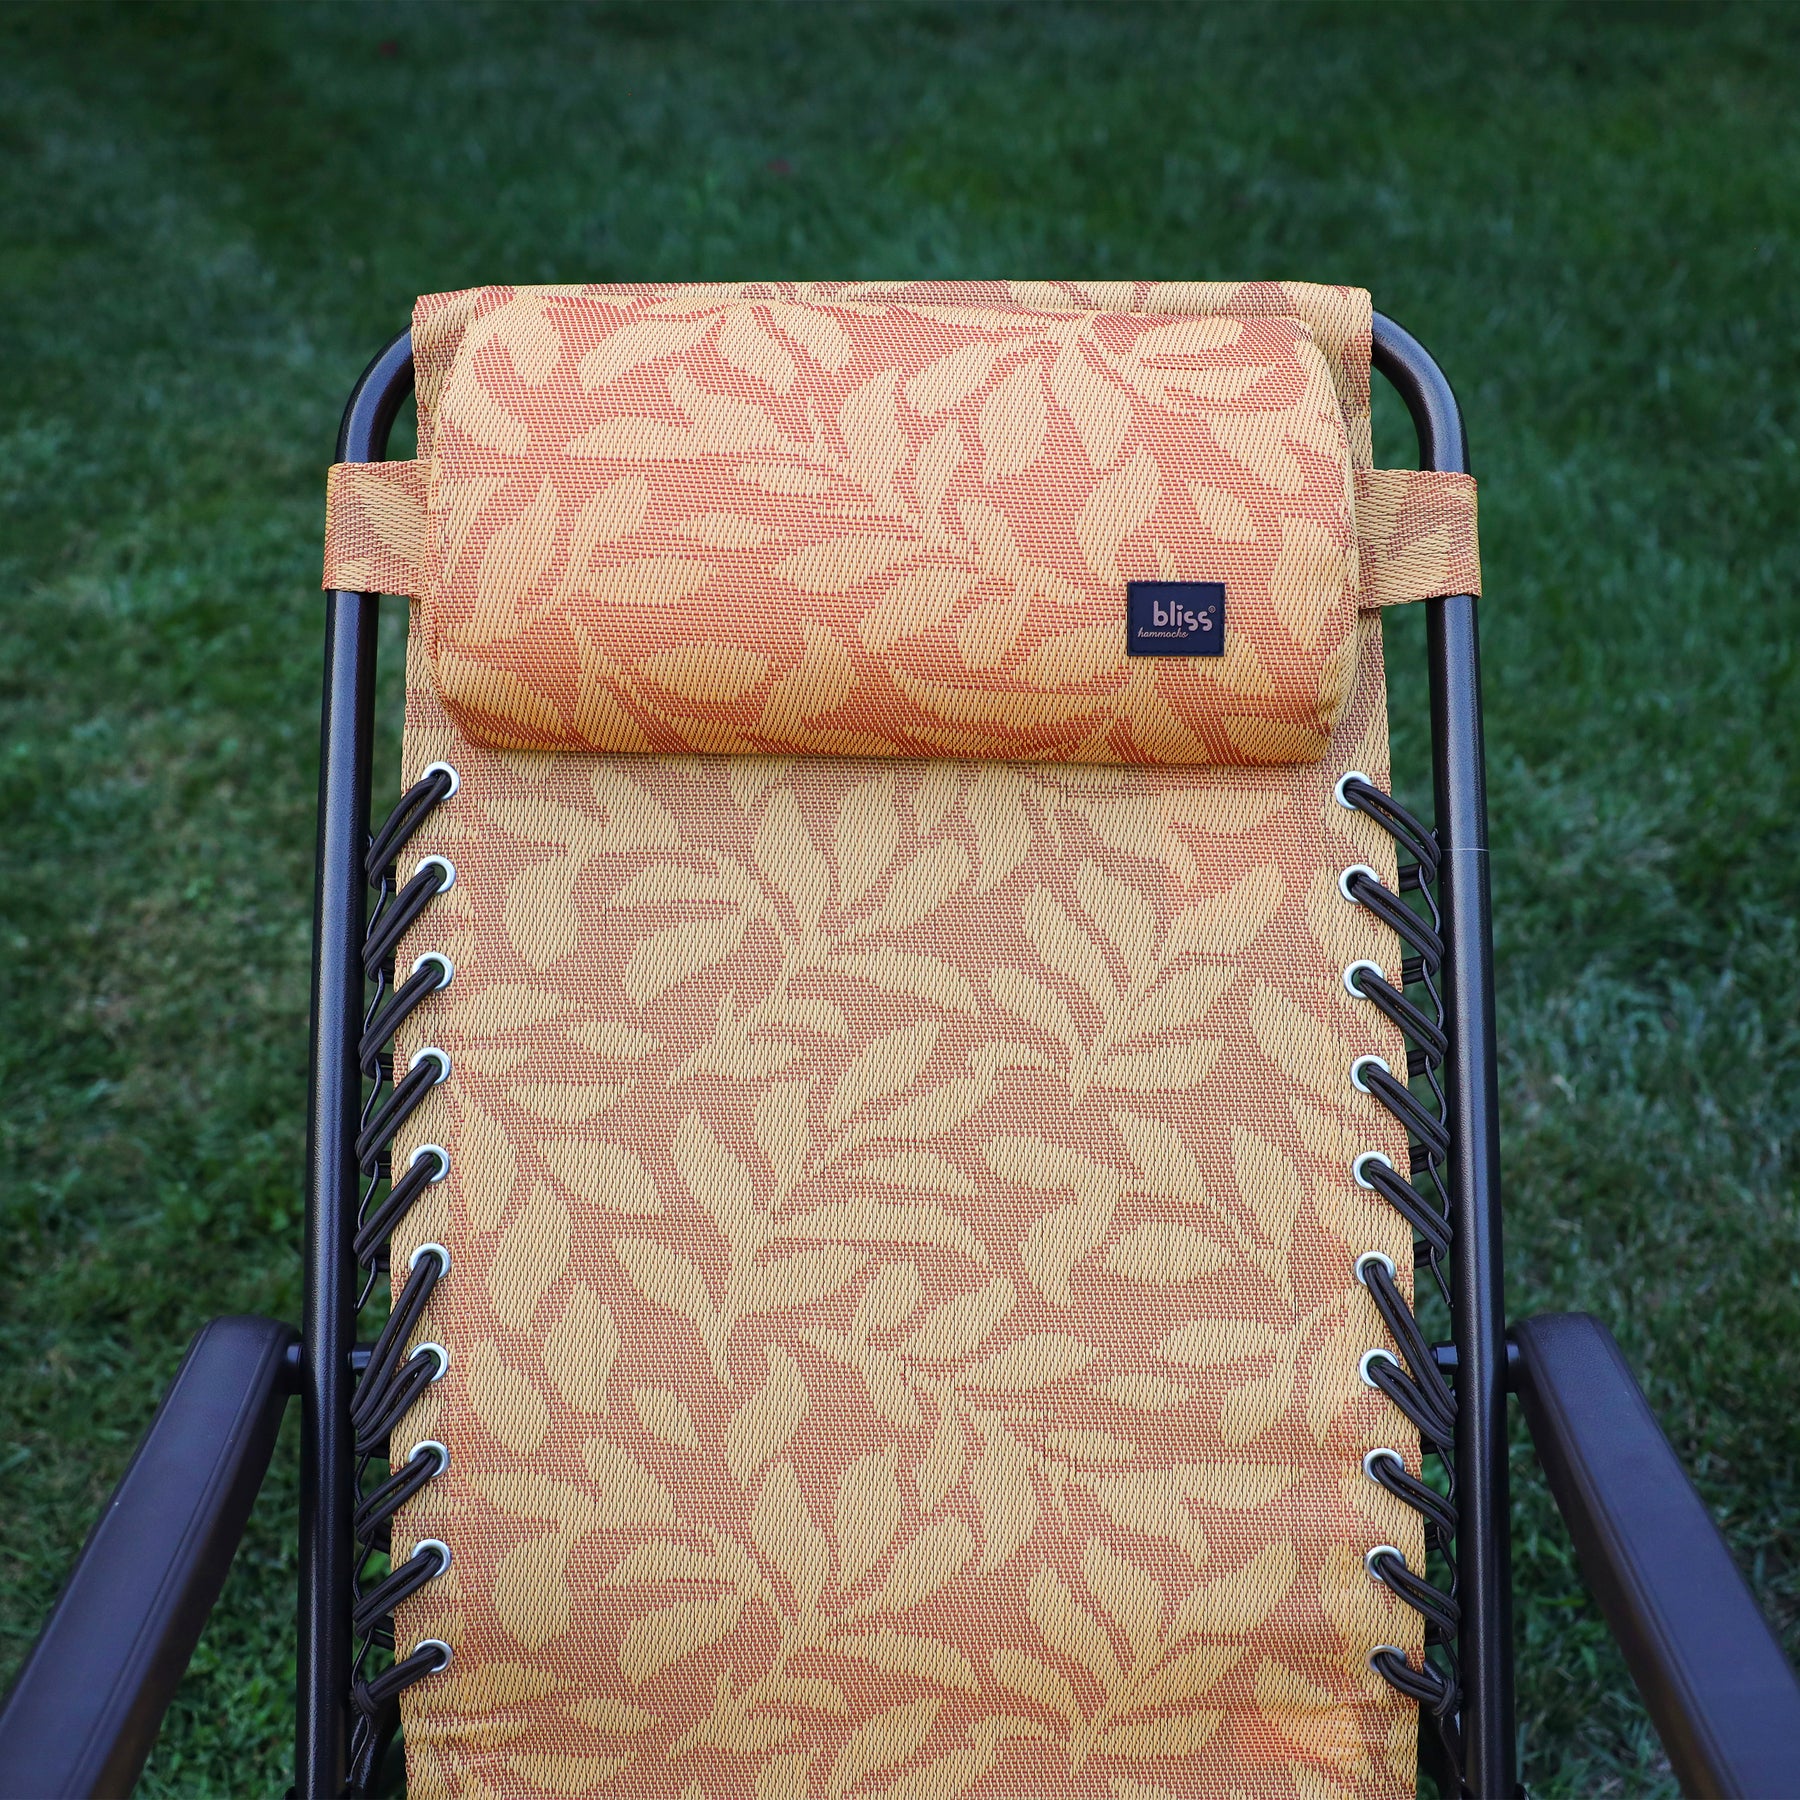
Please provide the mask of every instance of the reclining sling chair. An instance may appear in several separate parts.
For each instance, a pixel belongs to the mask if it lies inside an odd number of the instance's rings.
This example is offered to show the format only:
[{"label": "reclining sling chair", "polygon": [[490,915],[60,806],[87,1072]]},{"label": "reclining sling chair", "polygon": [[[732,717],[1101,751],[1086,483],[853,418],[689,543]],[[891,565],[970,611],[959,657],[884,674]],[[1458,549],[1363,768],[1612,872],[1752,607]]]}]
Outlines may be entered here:
[{"label": "reclining sling chair", "polygon": [[[1431,359],[1358,291],[1287,284],[965,283],[495,288],[428,298],[353,395],[332,480],[305,1327],[222,1319],[202,1332],[24,1669],[0,1725],[0,1792],[125,1793],[222,1582],[290,1391],[304,1404],[297,1792],[316,1800],[405,1778],[413,1796],[867,1800],[1325,1800],[1418,1792],[1514,1796],[1504,1396],[1519,1390],[1554,1493],[1683,1785],[1699,1795],[1800,1792],[1800,1690],[1604,1328],[1583,1316],[1503,1323],[1472,486],[1455,402]],[[1380,609],[1428,607],[1436,828],[1391,799]],[[402,799],[368,832],[377,594],[411,596]],[[1394,380],[1418,427],[1422,471],[1371,467],[1370,366]],[[380,461],[395,412],[416,380],[418,459]],[[356,1325],[387,1282],[393,1303],[371,1345]],[[1420,1328],[1414,1299],[1449,1309],[1446,1342]]]}]

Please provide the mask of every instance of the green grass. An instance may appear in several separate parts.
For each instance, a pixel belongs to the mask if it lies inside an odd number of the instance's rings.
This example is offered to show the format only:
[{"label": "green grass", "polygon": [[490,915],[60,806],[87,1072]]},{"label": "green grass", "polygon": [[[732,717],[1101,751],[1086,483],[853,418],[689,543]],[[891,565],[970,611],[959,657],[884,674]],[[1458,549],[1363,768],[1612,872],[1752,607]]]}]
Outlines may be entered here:
[{"label": "green grass", "polygon": [[[490,280],[851,275],[1289,275],[1364,283],[1434,349],[1462,390],[1483,494],[1487,674],[1512,1310],[1586,1306],[1609,1318],[1790,1649],[1800,1653],[1800,1253],[1793,1146],[1800,1119],[1797,419],[1800,384],[1800,139],[1792,103],[1800,16],[1775,10],[1356,8],[430,7],[18,7],[0,13],[0,589],[0,1571],[0,1677],[16,1663],[194,1326],[226,1309],[297,1313],[322,480],[342,395],[418,293]],[[1536,1795],[1671,1795],[1666,1768],[1523,1448],[1517,1458],[1521,1740]],[[144,1783],[151,1795],[278,1793],[290,1770],[295,1453],[289,1440]],[[1417,795],[1425,751],[1416,618],[1399,622],[1398,755]],[[1379,420],[1390,457],[1404,442],[1393,406]]]}]

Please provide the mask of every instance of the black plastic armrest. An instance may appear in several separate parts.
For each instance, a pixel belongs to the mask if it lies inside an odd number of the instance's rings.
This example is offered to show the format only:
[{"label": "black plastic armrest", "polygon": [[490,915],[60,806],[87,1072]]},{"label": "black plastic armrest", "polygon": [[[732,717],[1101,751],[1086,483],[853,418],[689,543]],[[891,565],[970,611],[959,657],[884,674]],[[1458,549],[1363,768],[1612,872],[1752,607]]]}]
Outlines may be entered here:
[{"label": "black plastic armrest", "polygon": [[155,1417],[89,1538],[0,1712],[0,1794],[62,1800],[130,1794],[228,1570],[272,1454],[291,1383],[287,1355],[296,1333],[288,1326],[258,1316],[217,1319],[198,1332]]},{"label": "black plastic armrest", "polygon": [[1751,1800],[1800,1792],[1800,1686],[1714,1523],[1671,1449],[1609,1330],[1587,1315],[1553,1315],[1524,1321],[1511,1332],[1519,1351],[1515,1381],[1554,1499],[1567,1523],[1586,1576],[1622,1651],[1685,1794]]}]

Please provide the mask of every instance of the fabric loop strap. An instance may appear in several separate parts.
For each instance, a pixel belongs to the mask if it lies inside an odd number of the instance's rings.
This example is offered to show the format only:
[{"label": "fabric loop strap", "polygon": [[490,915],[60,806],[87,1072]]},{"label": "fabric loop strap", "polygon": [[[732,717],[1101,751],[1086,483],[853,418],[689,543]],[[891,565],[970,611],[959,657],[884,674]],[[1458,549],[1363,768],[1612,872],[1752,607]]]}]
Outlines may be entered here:
[{"label": "fabric loop strap", "polygon": [[423,594],[427,529],[425,468],[418,461],[336,464],[328,475],[324,588],[414,596]]},{"label": "fabric loop strap", "polygon": [[1355,508],[1361,555],[1361,609],[1370,610],[1453,594],[1480,595],[1476,485],[1471,475],[1431,471],[1358,468],[1355,472]]},{"label": "fabric loop strap", "polygon": [[[1361,608],[1373,610],[1452,593],[1481,594],[1475,478],[1464,474],[1413,470],[1355,470],[1357,527],[1361,553]],[[324,587],[419,596],[423,589],[427,530],[424,465],[410,461],[335,465],[329,471]]]}]

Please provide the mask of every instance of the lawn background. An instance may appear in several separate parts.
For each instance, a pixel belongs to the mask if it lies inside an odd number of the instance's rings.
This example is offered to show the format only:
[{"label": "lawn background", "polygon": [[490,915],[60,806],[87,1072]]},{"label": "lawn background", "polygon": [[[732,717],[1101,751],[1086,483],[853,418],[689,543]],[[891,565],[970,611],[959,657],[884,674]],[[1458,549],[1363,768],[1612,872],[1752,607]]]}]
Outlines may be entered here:
[{"label": "lawn background", "polygon": [[[420,293],[481,282],[849,275],[1292,277],[1360,283],[1431,346],[1461,390],[1483,494],[1484,606],[1512,1311],[1588,1307],[1609,1319],[1764,1603],[1800,1653],[1800,1253],[1793,1158],[1800,1103],[1796,376],[1800,374],[1800,15],[1774,10],[1321,7],[371,6],[17,6],[0,11],[0,1484],[0,1680],[13,1669],[195,1326],[224,1310],[297,1315],[323,473],[346,388]],[[144,1783],[150,1796],[279,1794],[291,1777],[293,1427]],[[1536,1796],[1665,1795],[1675,1790],[1524,1451],[1517,1452],[1521,1742]],[[1400,781],[1424,794],[1419,621],[1394,627]],[[1387,458],[1406,444],[1391,400],[1378,420]]]}]

